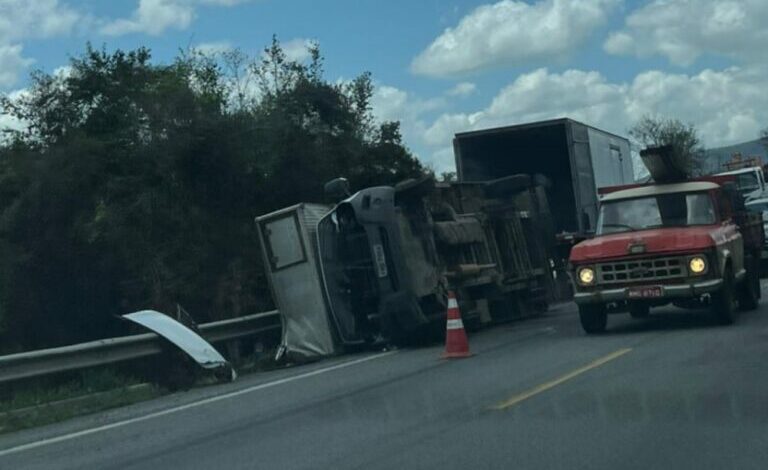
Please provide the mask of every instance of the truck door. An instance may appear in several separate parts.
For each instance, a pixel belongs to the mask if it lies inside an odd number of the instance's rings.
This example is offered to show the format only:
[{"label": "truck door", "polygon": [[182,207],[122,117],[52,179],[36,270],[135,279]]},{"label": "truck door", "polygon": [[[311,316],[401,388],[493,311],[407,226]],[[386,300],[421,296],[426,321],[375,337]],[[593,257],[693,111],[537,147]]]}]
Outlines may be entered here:
[{"label": "truck door", "polygon": [[725,185],[721,190],[717,192],[721,219],[724,222],[721,227],[718,235],[720,239],[716,241],[719,246],[717,251],[720,273],[724,267],[726,260],[726,255],[730,253],[730,259],[732,264],[733,274],[737,276],[744,270],[744,241],[737,225],[736,215],[738,211],[737,206],[742,205],[741,196],[736,189],[735,186]]}]

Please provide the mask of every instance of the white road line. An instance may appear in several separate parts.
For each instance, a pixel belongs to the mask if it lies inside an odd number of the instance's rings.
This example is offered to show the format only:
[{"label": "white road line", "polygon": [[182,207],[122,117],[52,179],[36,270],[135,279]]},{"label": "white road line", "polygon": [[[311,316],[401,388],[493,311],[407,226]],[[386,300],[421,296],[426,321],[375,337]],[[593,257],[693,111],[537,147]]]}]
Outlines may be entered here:
[{"label": "white road line", "polygon": [[270,382],[212,397],[141,416],[59,436],[21,445],[0,451],[0,457],[74,439],[85,436],[172,414],[189,409],[209,404],[257,391],[292,382],[298,380],[319,375],[395,354],[399,351],[389,351],[383,353],[354,360],[328,367]]}]

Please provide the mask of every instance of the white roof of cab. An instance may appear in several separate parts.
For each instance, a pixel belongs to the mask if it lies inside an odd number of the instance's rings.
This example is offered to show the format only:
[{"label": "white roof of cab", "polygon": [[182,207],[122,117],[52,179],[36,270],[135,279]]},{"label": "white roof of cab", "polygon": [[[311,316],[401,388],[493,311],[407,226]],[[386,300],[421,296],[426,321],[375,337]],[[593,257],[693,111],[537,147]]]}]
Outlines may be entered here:
[{"label": "white roof of cab", "polygon": [[683,192],[689,192],[706,191],[721,187],[717,184],[712,182],[702,181],[695,181],[693,182],[688,182],[668,184],[642,186],[634,188],[616,191],[602,196],[602,201],[610,201],[651,196]]},{"label": "white roof of cab", "polygon": [[717,176],[722,175],[735,175],[739,174],[752,173],[756,171],[756,170],[760,170],[760,167],[755,166],[749,167],[718,173]]},{"label": "white roof of cab", "polygon": [[768,203],[768,197],[763,197],[759,198],[753,199],[745,202],[745,205],[749,206]]}]

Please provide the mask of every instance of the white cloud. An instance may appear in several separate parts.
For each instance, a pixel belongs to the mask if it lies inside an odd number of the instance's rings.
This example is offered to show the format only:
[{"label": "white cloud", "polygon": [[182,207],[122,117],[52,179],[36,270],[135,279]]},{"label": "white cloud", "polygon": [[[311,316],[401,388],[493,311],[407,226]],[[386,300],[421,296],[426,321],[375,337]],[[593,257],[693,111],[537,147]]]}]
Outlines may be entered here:
[{"label": "white cloud", "polygon": [[143,33],[156,36],[170,29],[184,30],[189,27],[196,17],[196,10],[199,5],[229,7],[246,2],[250,0],[139,0],[138,6],[129,18],[120,18],[105,24],[101,29],[102,34],[113,36],[135,33]]},{"label": "white cloud", "polygon": [[57,78],[68,79],[73,73],[73,69],[71,65],[67,65],[57,67],[53,70],[52,75]]},{"label": "white cloud", "polygon": [[476,84],[469,82],[461,82],[456,85],[446,93],[450,96],[455,96],[459,97],[466,96],[470,95],[476,91]]},{"label": "white cloud", "polygon": [[[26,127],[26,123],[23,121],[2,112],[0,107],[0,144],[6,139],[6,136],[4,130],[21,130]],[[25,89],[20,89],[12,92],[8,93],[8,97],[12,100],[17,100],[29,91]]]},{"label": "white cloud", "polygon": [[519,76],[515,81],[503,88],[485,109],[472,113],[443,114],[427,130],[425,137],[426,143],[433,146],[444,145],[452,139],[455,132],[566,116],[581,118],[590,122],[603,121],[617,112],[626,89],[626,85],[609,84],[598,72],[586,72],[578,70],[570,70],[560,74],[550,74],[547,69],[539,69],[530,73]]},{"label": "white cloud", "polygon": [[429,166],[437,173],[451,171],[455,171],[455,158],[454,151],[452,146],[448,146],[439,149],[431,153],[424,159],[428,166]]},{"label": "white cloud", "polygon": [[138,7],[133,13],[130,19],[118,19],[103,26],[101,32],[107,35],[116,36],[133,33],[145,33],[151,35],[158,35],[171,28],[182,30],[187,28],[191,23],[195,15],[194,3],[188,1],[174,0],[140,0]]},{"label": "white cloud", "polygon": [[733,67],[722,71],[705,70],[695,75],[673,74],[657,71],[651,71],[638,75],[633,82],[629,91],[629,100],[626,112],[628,117],[634,121],[643,114],[654,113],[683,119],[694,123],[698,128],[705,143],[710,146],[715,146],[749,140],[756,138],[760,129],[768,120],[768,96],[764,91],[768,85],[768,76],[765,69],[760,67],[737,68]]},{"label": "white cloud", "polygon": [[0,45],[0,89],[6,88],[15,84],[21,71],[25,69],[35,61],[22,56],[22,46],[19,44],[12,44],[10,45]]},{"label": "white cloud", "polygon": [[596,29],[606,23],[608,15],[621,0],[542,0],[532,4],[516,0],[503,0],[496,3],[480,6],[462,19],[456,27],[447,29],[413,60],[410,70],[421,75],[443,77],[466,73],[501,65],[526,63],[532,60],[560,58],[582,45]]},{"label": "white cloud", "polygon": [[81,19],[81,15],[66,5],[62,4],[57,0],[0,0],[0,43],[5,43],[31,37],[38,38],[44,38],[66,34],[72,31],[78,20]]},{"label": "white cloud", "polygon": [[310,53],[308,49],[313,43],[311,40],[303,38],[295,38],[280,44],[288,60],[298,62],[303,62],[310,58]]},{"label": "white cloud", "polygon": [[224,41],[217,41],[213,42],[200,43],[193,48],[194,50],[203,54],[204,55],[215,55],[230,51],[233,47],[230,42]]},{"label": "white cloud", "polygon": [[0,0],[0,89],[4,89],[14,85],[23,71],[32,64],[35,60],[22,56],[23,46],[21,41],[28,38],[47,38],[55,36],[69,34],[74,28],[77,22],[82,19],[81,15],[66,5],[62,4],[57,0],[40,0],[36,1],[20,0]]},{"label": "white cloud", "polygon": [[501,90],[488,106],[473,113],[444,113],[425,128],[422,143],[446,161],[445,150],[456,132],[563,117],[570,117],[621,135],[626,135],[627,129],[644,115],[648,114],[680,119],[696,126],[705,144],[711,147],[754,139],[768,121],[768,75],[763,67],[732,68],[721,70],[706,70],[694,75],[676,74],[660,71],[643,72],[627,83],[611,83],[601,73],[592,71],[570,70],[560,73],[551,73],[545,68],[522,75]]},{"label": "white cloud", "polygon": [[430,146],[443,146],[452,140],[455,133],[463,130],[467,130],[475,128],[474,124],[476,121],[477,114],[471,115],[464,113],[455,113],[453,114],[444,114],[438,117],[431,126],[426,129],[423,137],[426,144]]},{"label": "white cloud", "polygon": [[408,120],[415,120],[421,117],[425,113],[443,108],[446,104],[446,99],[439,97],[424,100],[416,97],[403,90],[390,86],[380,85],[375,88],[371,102],[372,108],[377,119],[381,121]]},{"label": "white cloud", "polygon": [[23,128],[23,126],[19,120],[13,117],[6,114],[0,114],[0,142],[3,140],[4,130],[8,129],[19,130]]},{"label": "white cloud", "polygon": [[377,86],[374,92],[371,105],[377,118],[382,121],[389,121],[402,119],[406,112],[406,107],[408,104],[408,93],[395,87],[387,86]]},{"label": "white cloud", "polygon": [[764,44],[768,44],[768,0],[654,0],[631,13],[626,19],[624,28],[611,34],[604,44],[604,50],[610,54],[644,56],[661,55],[674,64],[684,66],[692,64],[703,54],[710,53],[734,59],[753,59],[765,61]]},{"label": "white cloud", "polygon": [[375,117],[379,122],[388,121],[400,121],[403,140],[423,162],[432,165],[440,170],[443,168],[433,163],[432,156],[432,151],[428,149],[421,151],[424,147],[423,143],[427,125],[426,121],[429,115],[444,109],[449,103],[445,97],[441,96],[425,99],[420,98],[396,87],[384,85],[377,85],[372,96],[371,105]]}]

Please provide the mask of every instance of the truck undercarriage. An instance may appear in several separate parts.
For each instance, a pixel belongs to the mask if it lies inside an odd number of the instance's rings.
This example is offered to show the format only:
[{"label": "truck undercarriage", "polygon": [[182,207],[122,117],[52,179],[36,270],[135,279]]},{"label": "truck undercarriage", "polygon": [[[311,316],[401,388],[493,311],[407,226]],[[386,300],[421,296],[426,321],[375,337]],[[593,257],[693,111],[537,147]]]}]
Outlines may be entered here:
[{"label": "truck undercarriage", "polygon": [[[334,342],[340,348],[370,344],[423,342],[444,335],[448,293],[453,290],[459,300],[464,318],[470,328],[545,311],[552,294],[552,255],[554,235],[545,192],[528,176],[516,176],[487,183],[437,183],[430,175],[419,180],[410,180],[396,186],[366,188],[343,200],[316,220],[301,226],[312,256],[305,259],[315,266],[290,265],[293,270],[303,270],[302,277],[315,276],[320,286],[306,301],[320,306]],[[293,282],[280,283],[279,278],[290,273],[274,268],[269,274],[278,305],[301,330],[305,314],[288,291],[296,286]],[[262,236],[266,254],[273,252],[268,245],[279,241],[270,239],[265,225]],[[263,226],[277,216],[267,215],[258,219]],[[294,211],[306,210],[306,206],[297,206]],[[313,328],[323,323],[316,319]]]}]

